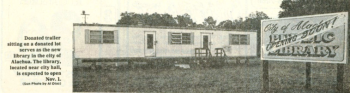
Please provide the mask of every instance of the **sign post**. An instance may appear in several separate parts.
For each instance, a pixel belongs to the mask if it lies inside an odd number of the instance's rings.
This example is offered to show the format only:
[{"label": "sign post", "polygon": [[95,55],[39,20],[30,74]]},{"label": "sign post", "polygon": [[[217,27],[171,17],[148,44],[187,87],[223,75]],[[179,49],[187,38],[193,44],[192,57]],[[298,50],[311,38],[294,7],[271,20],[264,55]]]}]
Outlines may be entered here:
[{"label": "sign post", "polygon": [[310,89],[311,85],[311,75],[310,77],[311,73],[311,63],[310,62],[306,62],[306,82],[305,87],[306,89]]},{"label": "sign post", "polygon": [[285,18],[277,19],[273,19],[265,20],[261,21],[261,60],[263,60],[263,90],[268,87],[268,60],[285,61],[302,62],[306,62],[306,83],[305,88],[311,88],[311,77],[310,79],[311,71],[311,62],[326,63],[337,63],[337,89],[342,90],[343,86],[343,82],[344,66],[347,62],[348,36],[348,12],[341,12],[339,13],[334,13],[317,15],[294,17]]},{"label": "sign post", "polygon": [[337,91],[341,93],[343,92],[343,86],[344,72],[344,64],[337,64]]},{"label": "sign post", "polygon": [[269,80],[268,65],[268,61],[267,60],[263,60],[263,77],[262,75],[263,79],[263,93],[268,93],[269,89]]}]

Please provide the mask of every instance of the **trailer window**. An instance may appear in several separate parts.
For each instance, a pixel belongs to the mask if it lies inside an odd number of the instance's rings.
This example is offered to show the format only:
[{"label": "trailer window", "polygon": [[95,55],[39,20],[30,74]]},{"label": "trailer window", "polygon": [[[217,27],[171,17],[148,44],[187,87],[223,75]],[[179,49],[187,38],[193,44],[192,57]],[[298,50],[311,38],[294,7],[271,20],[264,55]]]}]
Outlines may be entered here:
[{"label": "trailer window", "polygon": [[147,34],[147,49],[153,49],[153,44],[154,46],[153,41],[153,34]]},{"label": "trailer window", "polygon": [[86,38],[87,43],[95,44],[106,43],[117,43],[116,40],[117,39],[116,36],[117,31],[102,31],[92,30],[88,30],[88,32],[86,32],[87,38]]},{"label": "trailer window", "polygon": [[169,36],[169,40],[170,44],[192,44],[193,40],[193,33],[170,33]]},{"label": "trailer window", "polygon": [[235,34],[230,34],[229,37],[230,40],[229,41],[230,45],[249,45],[249,35]]},{"label": "trailer window", "polygon": [[90,31],[90,43],[101,43],[102,39],[101,41],[102,38],[101,37],[101,31]]},{"label": "trailer window", "polygon": [[190,44],[191,42],[191,38],[190,33],[182,33],[182,44]]},{"label": "trailer window", "polygon": [[103,31],[103,43],[114,43],[114,32],[112,31]]},{"label": "trailer window", "polygon": [[247,35],[240,35],[240,44],[248,44],[248,39]]}]

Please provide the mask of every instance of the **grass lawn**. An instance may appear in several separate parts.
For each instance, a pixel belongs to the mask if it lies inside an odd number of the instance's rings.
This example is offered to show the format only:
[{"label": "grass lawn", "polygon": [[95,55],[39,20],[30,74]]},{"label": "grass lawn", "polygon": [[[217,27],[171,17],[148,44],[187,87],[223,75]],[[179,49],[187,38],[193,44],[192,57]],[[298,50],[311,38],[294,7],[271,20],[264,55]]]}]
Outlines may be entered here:
[{"label": "grass lawn", "polygon": [[[244,63],[238,64],[232,61],[221,68],[197,68],[183,69],[171,67],[153,66],[138,66],[134,69],[123,68],[119,68],[116,70],[92,70],[82,67],[73,68],[73,91],[76,92],[187,92],[229,92],[233,93],[242,92],[247,92],[251,93],[260,92],[262,87],[262,70],[261,61],[257,58],[252,60],[247,64]],[[336,64],[328,64],[312,63],[311,74],[311,89],[304,89],[305,81],[305,63],[297,62],[270,62],[269,65],[270,92],[302,92],[306,93],[313,92],[319,93],[320,92],[335,92],[336,82]],[[349,91],[349,81],[348,69],[346,69],[344,82],[346,91]]]}]

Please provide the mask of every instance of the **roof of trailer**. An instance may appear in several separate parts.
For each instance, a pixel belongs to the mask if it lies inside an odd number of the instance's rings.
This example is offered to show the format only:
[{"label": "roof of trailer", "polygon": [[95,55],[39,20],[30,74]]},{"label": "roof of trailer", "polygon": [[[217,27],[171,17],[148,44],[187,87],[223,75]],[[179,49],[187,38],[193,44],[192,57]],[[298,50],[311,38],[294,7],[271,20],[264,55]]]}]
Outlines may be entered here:
[{"label": "roof of trailer", "polygon": [[107,27],[124,27],[139,28],[150,28],[165,29],[181,29],[196,30],[207,30],[222,31],[237,31],[252,32],[258,32],[255,30],[245,30],[229,29],[212,29],[208,28],[192,27],[184,27],[168,26],[145,26],[129,25],[123,25],[107,24],[89,24],[77,23],[73,23],[73,26],[98,26],[102,27],[100,26]]}]

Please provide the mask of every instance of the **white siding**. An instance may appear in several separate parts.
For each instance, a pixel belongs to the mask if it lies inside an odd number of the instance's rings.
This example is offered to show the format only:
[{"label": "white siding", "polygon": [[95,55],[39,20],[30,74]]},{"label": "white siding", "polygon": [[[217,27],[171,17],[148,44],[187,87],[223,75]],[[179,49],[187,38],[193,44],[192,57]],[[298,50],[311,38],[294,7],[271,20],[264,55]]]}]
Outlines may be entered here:
[{"label": "white siding", "polygon": [[[256,32],[227,31],[220,31],[198,30],[172,29],[166,29],[146,28],[118,27],[96,26],[74,26],[74,38],[75,42],[74,47],[75,48],[74,52],[75,58],[107,58],[130,57],[144,57],[144,31],[156,31],[156,38],[157,42],[156,49],[156,57],[187,57],[195,55],[194,50],[196,48],[200,48],[201,44],[201,32],[209,33],[213,33],[211,37],[212,44],[211,48],[211,52],[214,57],[215,55],[215,48],[231,47],[231,50],[226,50],[226,54],[231,57],[236,56],[256,56],[257,52]],[[85,29],[94,30],[104,30],[113,31],[118,30],[118,44],[112,43],[114,44],[85,44]],[[194,44],[186,45],[175,45],[169,44],[168,32],[194,32]],[[229,45],[229,34],[249,34],[249,45]]]}]

